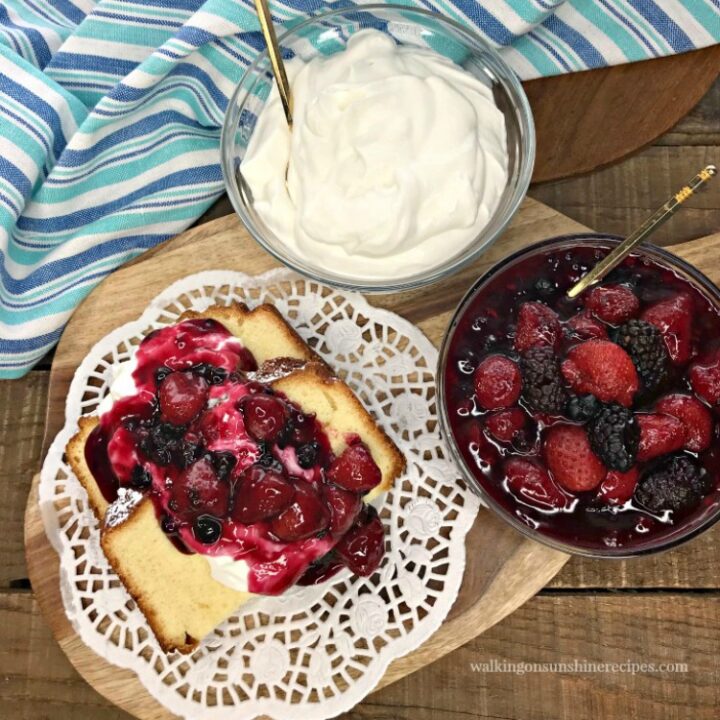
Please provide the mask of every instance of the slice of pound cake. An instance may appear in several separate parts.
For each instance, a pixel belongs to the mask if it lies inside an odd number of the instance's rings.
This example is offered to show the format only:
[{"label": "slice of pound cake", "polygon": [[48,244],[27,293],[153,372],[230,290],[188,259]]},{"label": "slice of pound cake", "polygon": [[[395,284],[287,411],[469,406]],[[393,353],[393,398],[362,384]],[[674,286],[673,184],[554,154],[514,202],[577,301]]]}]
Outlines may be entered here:
[{"label": "slice of pound cake", "polygon": [[165,650],[191,651],[206,634],[255,594],[277,595],[294,585],[323,582],[344,566],[365,577],[376,571],[384,552],[384,529],[372,502],[390,488],[406,466],[402,455],[355,396],[269,304],[254,309],[238,304],[226,307],[214,306],[202,314],[186,313],[177,324],[154,331],[143,340],[131,360],[116,369],[109,393],[94,416],[83,417],[66,450],[70,465],[83,486],[100,525],[102,549]]}]

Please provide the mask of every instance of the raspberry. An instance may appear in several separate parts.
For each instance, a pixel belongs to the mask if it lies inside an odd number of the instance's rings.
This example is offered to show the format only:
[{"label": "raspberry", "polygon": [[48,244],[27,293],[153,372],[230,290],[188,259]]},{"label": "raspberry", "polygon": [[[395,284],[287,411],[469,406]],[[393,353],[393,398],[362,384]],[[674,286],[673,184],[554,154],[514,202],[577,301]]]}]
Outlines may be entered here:
[{"label": "raspberry", "polygon": [[675,364],[683,364],[689,361],[692,355],[692,326],[693,300],[689,293],[681,292],[668,299],[659,302],[644,310],[639,318],[657,327],[663,335],[669,355]]},{"label": "raspberry", "polygon": [[354,522],[361,510],[363,505],[360,495],[333,485],[324,485],[322,489],[322,494],[330,512],[330,518],[329,531],[335,535],[342,535],[347,532]]},{"label": "raspberry", "polygon": [[658,412],[673,416],[681,420],[686,430],[685,449],[695,452],[701,452],[707,449],[710,445],[714,428],[714,422],[710,410],[702,403],[693,396],[676,393],[664,397],[657,403],[656,408]]},{"label": "raspberry", "polygon": [[572,348],[561,366],[562,372],[568,382],[576,392],[584,394],[593,394],[602,402],[617,402],[625,406],[630,406],[639,386],[638,374],[630,357],[620,346],[607,340],[593,339]]},{"label": "raspberry", "polygon": [[644,387],[648,392],[655,392],[667,379],[670,361],[662,334],[656,326],[642,320],[630,320],[619,328],[614,335],[615,342],[627,351],[634,363]]},{"label": "raspberry", "polygon": [[356,523],[342,538],[335,547],[336,553],[347,567],[356,574],[365,577],[371,576],[379,566],[385,551],[385,543],[384,528],[375,508],[366,505],[364,511]]},{"label": "raspberry", "polygon": [[526,421],[526,414],[521,408],[514,408],[512,409],[499,411],[487,417],[486,422],[487,431],[497,440],[501,442],[511,442],[516,434],[524,429]]},{"label": "raspberry", "polygon": [[296,478],[294,482],[295,488],[295,496],[292,504],[271,520],[271,531],[279,539],[288,542],[299,541],[320,533],[328,528],[330,521],[330,512],[316,490],[310,483]]},{"label": "raspberry", "polygon": [[549,469],[556,481],[564,488],[572,492],[579,492],[595,489],[605,477],[607,471],[602,463],[592,451],[585,428],[572,425],[559,425],[551,428],[548,433],[545,442],[545,455]]},{"label": "raspberry", "polygon": [[483,360],[478,366],[474,375],[474,382],[477,399],[481,406],[487,410],[501,409],[511,406],[517,402],[522,388],[522,378],[517,364],[507,357],[500,355],[491,355]]},{"label": "raspberry", "polygon": [[174,425],[185,425],[191,422],[204,408],[208,395],[208,386],[204,379],[189,372],[175,372],[168,375],[162,380],[158,392],[158,401],[162,419]]},{"label": "raspberry", "polygon": [[597,456],[601,459],[608,469],[624,472],[628,471],[635,463],[640,437],[640,428],[631,411],[618,404],[612,404],[600,409],[588,426],[589,439],[591,447]]},{"label": "raspberry", "polygon": [[237,522],[248,525],[277,515],[292,504],[295,494],[295,490],[291,483],[280,473],[272,470],[255,465],[244,471],[236,488],[232,517]]},{"label": "raspberry", "polygon": [[272,442],[276,440],[284,430],[288,417],[287,407],[281,399],[272,395],[256,394],[243,399],[240,406],[248,433],[256,440]]},{"label": "raspberry", "polygon": [[678,455],[668,459],[652,472],[640,479],[635,494],[637,501],[643,506],[652,512],[672,511],[678,512],[690,509],[698,504],[702,497],[712,488],[709,477],[705,470],[699,467],[688,457],[684,455]]},{"label": "raspberry", "polygon": [[362,443],[356,443],[347,447],[338,458],[333,461],[327,472],[328,480],[347,490],[358,492],[368,491],[380,484],[382,478],[382,474],[367,447]]},{"label": "raspberry", "polygon": [[573,335],[579,339],[584,340],[595,338],[607,338],[608,334],[605,325],[586,311],[584,311],[574,316],[567,321],[567,325]]},{"label": "raspberry", "polygon": [[638,414],[637,419],[640,429],[640,442],[637,456],[639,461],[644,462],[659,456],[668,454],[683,448],[686,440],[686,429],[682,421],[670,415],[662,414]]},{"label": "raspberry", "polygon": [[609,471],[598,490],[598,498],[608,504],[613,505],[621,505],[628,501],[633,496],[638,480],[638,472],[637,468],[632,468],[626,472],[621,472],[614,470]]},{"label": "raspberry", "polygon": [[526,302],[519,307],[517,327],[514,346],[517,351],[522,353],[533,347],[544,346],[556,347],[561,337],[561,328],[559,319],[556,313],[546,305],[540,302]]},{"label": "raspberry", "polygon": [[637,314],[640,308],[640,302],[633,292],[626,286],[622,285],[595,287],[588,293],[585,304],[587,308],[593,312],[595,316],[610,324],[618,324],[626,321]]},{"label": "raspberry", "polygon": [[720,405],[720,350],[716,350],[714,354],[702,362],[696,363],[690,368],[689,377],[691,385],[695,393],[703,400],[712,406]]},{"label": "raspberry", "polygon": [[505,476],[508,487],[518,498],[527,503],[542,510],[568,511],[572,509],[576,501],[564,493],[553,481],[545,469],[527,460],[519,458],[511,458],[505,464]]},{"label": "raspberry", "polygon": [[554,348],[542,347],[531,348],[521,356],[521,368],[523,379],[523,391],[526,402],[535,411],[552,415],[561,415],[567,402],[567,396]]}]

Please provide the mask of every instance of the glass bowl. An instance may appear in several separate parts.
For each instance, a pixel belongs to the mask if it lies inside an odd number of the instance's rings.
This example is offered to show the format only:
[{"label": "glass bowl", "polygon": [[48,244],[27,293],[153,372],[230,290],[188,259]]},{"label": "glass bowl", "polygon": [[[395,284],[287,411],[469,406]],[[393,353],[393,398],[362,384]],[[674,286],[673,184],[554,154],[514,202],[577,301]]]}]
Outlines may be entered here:
[{"label": "glass bowl", "polygon": [[493,49],[471,29],[436,13],[400,5],[371,4],[335,10],[313,16],[296,24],[278,39],[285,56],[298,56],[306,61],[343,50],[349,37],[363,29],[374,28],[389,34],[400,44],[432,49],[450,58],[493,89],[495,101],[505,116],[509,159],[508,180],[497,209],[484,229],[466,248],[437,266],[395,281],[366,279],[333,273],[296,255],[270,230],[255,211],[251,194],[242,177],[241,164],[260,113],[264,106],[272,85],[272,77],[268,55],[264,52],[250,65],[241,79],[228,105],[221,138],[221,163],[228,194],[238,215],[256,241],[280,262],[311,278],[336,286],[366,292],[384,292],[404,290],[432,283],[455,272],[474,259],[500,235],[517,210],[528,189],[535,157],[535,135],[531,111],[522,86],[513,72]]},{"label": "glass bowl", "polygon": [[[562,317],[570,317],[582,306],[577,300],[561,299],[568,288],[621,239],[612,236],[589,234],[557,237],[528,247],[500,261],[474,283],[457,307],[442,342],[437,373],[438,400],[441,429],[449,449],[465,480],[489,508],[524,535],[564,552],[592,557],[623,558],[638,556],[669,549],[711,527],[720,517],[720,444],[717,407],[714,414],[715,425],[710,448],[697,456],[697,461],[714,479],[715,485],[697,506],[677,516],[672,524],[659,521],[637,503],[633,495],[612,507],[598,502],[594,490],[577,494],[577,511],[569,513],[533,507],[525,496],[511,493],[502,466],[509,457],[542,456],[541,436],[548,424],[558,420],[528,418],[524,435],[507,443],[494,442],[484,431],[486,413],[476,405],[472,380],[474,369],[484,356],[496,352],[518,355],[513,348],[516,293],[528,300],[542,300],[542,293],[549,293]],[[701,355],[720,349],[720,290],[704,275],[678,257],[658,247],[643,245],[605,280],[611,282],[645,276],[637,290],[643,302],[652,303],[681,289],[684,282],[697,292],[694,317],[694,342]],[[642,401],[638,408],[642,412],[651,411],[657,398],[669,392],[691,392],[686,368],[674,374],[673,385]],[[656,471],[649,461],[640,465],[641,474]],[[536,283],[541,279],[552,281],[551,290],[546,282]],[[498,338],[507,344],[498,348]],[[521,397],[520,408],[528,409]],[[581,340],[569,340],[566,347]],[[616,510],[623,504],[626,512]]]}]

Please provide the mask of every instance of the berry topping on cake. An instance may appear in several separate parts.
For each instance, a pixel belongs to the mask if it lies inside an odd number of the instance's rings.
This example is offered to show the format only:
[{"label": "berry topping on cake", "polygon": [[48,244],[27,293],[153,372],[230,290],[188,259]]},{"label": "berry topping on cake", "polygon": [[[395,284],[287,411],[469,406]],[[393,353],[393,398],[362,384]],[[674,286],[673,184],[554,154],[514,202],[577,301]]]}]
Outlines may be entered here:
[{"label": "berry topping on cake", "polygon": [[663,455],[669,454],[683,448],[686,440],[686,428],[680,420],[670,415],[655,413],[650,414],[638,414],[636,418],[640,428],[640,441],[638,451],[638,460],[644,462]]},{"label": "berry topping on cake", "polygon": [[381,482],[381,472],[368,449],[363,443],[358,442],[347,447],[338,458],[333,461],[327,472],[327,477],[329,481],[347,490],[358,492],[363,492],[371,490]]},{"label": "berry topping on cake", "polygon": [[295,490],[295,494],[293,502],[270,522],[271,531],[278,539],[288,542],[299,541],[321,533],[329,527],[330,519],[330,512],[316,489],[308,482],[295,478],[293,482]]},{"label": "berry topping on cake", "polygon": [[695,397],[679,393],[675,393],[664,397],[658,401],[656,408],[657,412],[673,416],[681,421],[685,429],[686,434],[684,448],[694,452],[701,452],[708,449],[711,443],[714,429],[714,423],[712,415],[709,409]]},{"label": "berry topping on cake", "polygon": [[292,483],[278,471],[254,465],[244,471],[236,486],[232,517],[237,523],[250,524],[276,516],[291,505],[295,497],[295,489]]},{"label": "berry topping on cake", "polygon": [[589,441],[592,449],[608,469],[622,472],[626,472],[634,465],[638,451],[640,436],[640,428],[632,412],[623,406],[616,404],[612,404],[601,408],[588,424]]},{"label": "berry topping on cake", "polygon": [[366,506],[355,524],[342,538],[336,546],[335,551],[349,569],[356,574],[366,577],[372,574],[378,568],[384,554],[385,541],[384,536],[384,527],[374,507]]},{"label": "berry topping on cake", "polygon": [[632,497],[635,491],[639,475],[637,468],[634,467],[626,472],[622,472],[615,470],[610,470],[598,489],[597,497],[602,501],[611,505],[621,505],[629,501]]},{"label": "berry topping on cake", "polygon": [[656,468],[644,475],[638,483],[635,495],[636,500],[644,507],[652,512],[659,513],[666,511],[680,512],[697,504],[702,497],[708,490],[708,480],[706,472],[686,455],[679,455],[669,458]]},{"label": "berry topping on cake", "polygon": [[605,325],[599,320],[586,310],[572,317],[567,322],[567,326],[572,335],[582,340],[586,340],[596,338],[604,339],[608,337],[608,331]]},{"label": "berry topping on cake", "polygon": [[560,425],[552,427],[548,432],[544,445],[544,452],[548,467],[554,478],[563,488],[572,492],[581,492],[591,490],[598,486],[604,478],[607,471],[604,465],[593,452],[586,432],[584,428],[572,425]]},{"label": "berry topping on cake", "polygon": [[696,363],[690,368],[689,375],[690,382],[693,389],[697,396],[712,406],[716,406],[720,404],[720,350],[701,362]]},{"label": "berry topping on cake", "polygon": [[556,347],[562,335],[561,325],[557,313],[542,302],[527,302],[520,305],[514,344],[516,350],[522,353],[534,347],[545,346]]},{"label": "berry topping on cake", "polygon": [[352,492],[331,484],[325,484],[322,490],[324,499],[330,511],[330,520],[329,529],[332,534],[337,535],[342,535],[347,532],[354,522],[363,507],[363,503],[361,497],[358,493]]},{"label": "berry topping on cake", "polygon": [[609,324],[620,324],[637,315],[640,309],[640,301],[629,287],[622,285],[609,285],[592,288],[588,293],[584,305],[598,318]]},{"label": "berry topping on cake", "polygon": [[563,375],[575,392],[582,394],[591,393],[604,403],[616,402],[627,407],[631,405],[639,386],[638,374],[628,353],[615,343],[605,340],[596,339],[587,341],[571,349],[561,366]]},{"label": "berry topping on cake", "polygon": [[523,380],[523,396],[532,410],[551,415],[561,415],[567,401],[567,395],[556,354],[553,348],[548,346],[531,348],[522,354],[520,363]]},{"label": "berry topping on cake", "polygon": [[627,351],[636,367],[639,376],[645,389],[649,392],[654,392],[667,380],[669,369],[669,358],[664,339],[662,334],[656,326],[642,320],[631,320],[618,328],[614,335],[615,342]]},{"label": "berry topping on cake", "polygon": [[684,364],[690,360],[692,356],[693,299],[689,293],[682,292],[652,305],[642,312],[640,319],[645,321],[657,327],[663,335],[669,355],[673,362],[680,365]]},{"label": "berry topping on cake", "polygon": [[275,441],[283,433],[288,417],[286,405],[281,399],[273,395],[259,394],[255,394],[245,397],[240,406],[248,433],[256,440],[263,441]]},{"label": "berry topping on cake", "polygon": [[515,362],[503,355],[491,355],[483,360],[478,366],[474,375],[475,392],[479,403],[484,410],[494,410],[510,407],[518,401],[522,387],[522,380],[520,370]]},{"label": "berry topping on cake", "polygon": [[508,443],[512,441],[516,435],[524,429],[527,418],[526,414],[521,408],[513,408],[511,409],[498,411],[488,416],[486,420],[486,427],[488,432],[492,437],[501,442]]},{"label": "berry topping on cake", "polygon": [[573,503],[572,498],[564,493],[554,482],[546,470],[533,462],[520,458],[511,458],[504,464],[505,479],[511,492],[519,499],[544,511],[559,511],[571,509]]}]

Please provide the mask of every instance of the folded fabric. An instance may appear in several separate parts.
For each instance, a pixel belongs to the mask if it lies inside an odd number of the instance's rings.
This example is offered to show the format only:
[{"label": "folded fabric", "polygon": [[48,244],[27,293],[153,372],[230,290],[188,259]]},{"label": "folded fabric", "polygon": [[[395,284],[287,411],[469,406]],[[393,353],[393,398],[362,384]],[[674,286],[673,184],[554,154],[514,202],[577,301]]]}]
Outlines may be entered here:
[{"label": "folded fabric", "polygon": [[[251,0],[6,0],[0,11],[0,378],[20,377],[56,343],[73,309],[101,279],[121,264],[191,225],[223,192],[219,160],[220,130],[228,98],[245,68],[263,46]],[[682,52],[720,42],[720,4],[715,0],[472,0],[416,0],[416,4],[475,27],[496,46],[522,79],[574,71]],[[285,0],[271,4],[275,23],[282,24],[336,5],[313,0]]]}]

